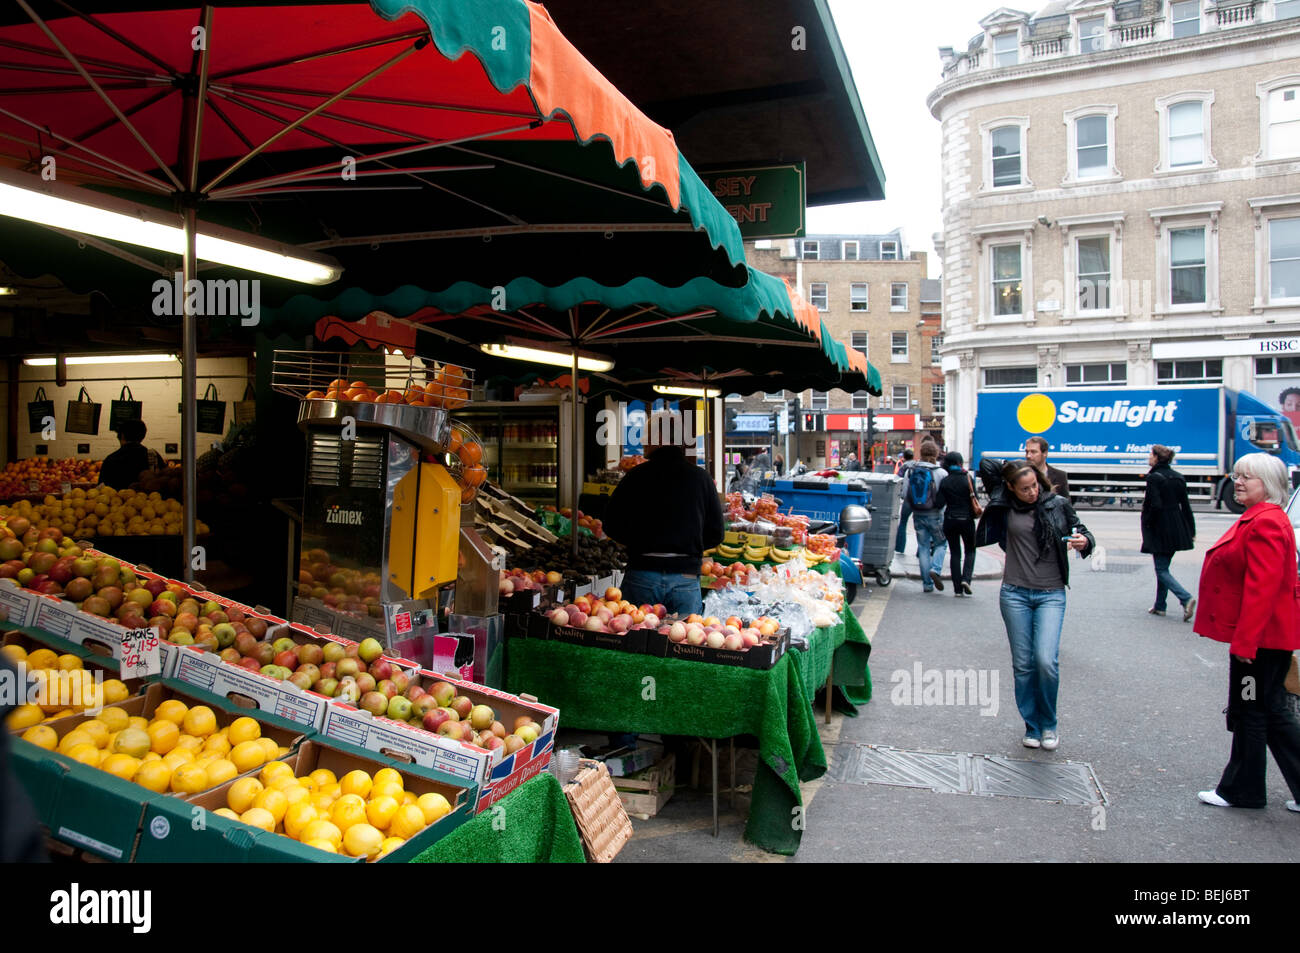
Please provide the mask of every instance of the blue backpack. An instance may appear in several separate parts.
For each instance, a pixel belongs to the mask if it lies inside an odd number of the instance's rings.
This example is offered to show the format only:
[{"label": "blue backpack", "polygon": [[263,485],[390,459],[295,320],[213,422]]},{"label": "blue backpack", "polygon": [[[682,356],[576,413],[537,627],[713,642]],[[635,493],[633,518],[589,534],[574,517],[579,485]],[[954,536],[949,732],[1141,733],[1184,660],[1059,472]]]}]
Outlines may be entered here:
[{"label": "blue backpack", "polygon": [[938,484],[934,477],[935,469],[917,463],[910,471],[908,475],[908,498],[913,510],[931,510],[935,508],[938,495]]}]

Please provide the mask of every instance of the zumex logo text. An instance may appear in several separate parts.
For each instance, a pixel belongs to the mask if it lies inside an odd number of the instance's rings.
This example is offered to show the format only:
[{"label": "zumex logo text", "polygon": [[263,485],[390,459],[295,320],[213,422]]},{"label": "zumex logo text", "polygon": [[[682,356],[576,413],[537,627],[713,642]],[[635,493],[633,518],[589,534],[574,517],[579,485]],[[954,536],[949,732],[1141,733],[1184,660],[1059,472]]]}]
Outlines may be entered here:
[{"label": "zumex logo text", "polygon": [[338,524],[360,526],[363,522],[363,512],[359,510],[345,510],[337,507],[326,510],[325,519],[326,524]]},{"label": "zumex logo text", "polygon": [[81,889],[79,883],[73,882],[68,890],[55,890],[51,895],[50,923],[58,925],[129,925],[134,933],[147,933],[151,931],[151,890],[105,890]]},{"label": "zumex logo text", "polygon": [[1056,423],[1121,423],[1133,429],[1148,423],[1173,423],[1180,401],[1151,399],[1143,403],[1123,399],[1101,404],[1091,404],[1079,399],[1066,400],[1058,408],[1054,400],[1046,394],[1037,393],[1028,395],[1021,400],[1016,411],[1017,423],[1029,433],[1044,433]]}]

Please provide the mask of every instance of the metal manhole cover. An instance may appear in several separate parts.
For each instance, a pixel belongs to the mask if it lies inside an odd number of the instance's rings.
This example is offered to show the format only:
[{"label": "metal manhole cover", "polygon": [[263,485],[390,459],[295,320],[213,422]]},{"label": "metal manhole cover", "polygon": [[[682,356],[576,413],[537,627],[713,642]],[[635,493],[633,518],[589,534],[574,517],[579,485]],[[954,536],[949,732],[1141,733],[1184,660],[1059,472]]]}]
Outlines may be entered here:
[{"label": "metal manhole cover", "polygon": [[989,796],[1023,797],[1079,805],[1109,804],[1108,798],[1090,764],[1076,762],[1021,760],[977,754],[932,752],[901,749],[885,746],[858,744],[835,746],[835,757],[826,777],[832,780],[857,784],[881,784],[929,789],[937,792]]}]

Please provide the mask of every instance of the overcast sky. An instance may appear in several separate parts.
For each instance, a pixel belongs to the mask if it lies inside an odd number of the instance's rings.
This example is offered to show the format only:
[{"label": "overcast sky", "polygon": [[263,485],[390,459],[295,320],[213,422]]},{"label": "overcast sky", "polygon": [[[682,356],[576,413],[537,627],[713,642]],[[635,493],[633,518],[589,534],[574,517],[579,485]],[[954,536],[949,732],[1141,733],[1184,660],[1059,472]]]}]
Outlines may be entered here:
[{"label": "overcast sky", "polygon": [[809,233],[883,233],[902,226],[910,250],[927,252],[930,277],[941,275],[941,264],[936,260],[931,235],[941,230],[940,185],[940,126],[925,107],[926,96],[940,83],[939,46],[964,49],[968,39],[980,31],[979,20],[1000,6],[992,0],[926,0],[922,3],[901,3],[894,0],[830,0],[830,4],[886,178],[885,201],[808,209]]}]

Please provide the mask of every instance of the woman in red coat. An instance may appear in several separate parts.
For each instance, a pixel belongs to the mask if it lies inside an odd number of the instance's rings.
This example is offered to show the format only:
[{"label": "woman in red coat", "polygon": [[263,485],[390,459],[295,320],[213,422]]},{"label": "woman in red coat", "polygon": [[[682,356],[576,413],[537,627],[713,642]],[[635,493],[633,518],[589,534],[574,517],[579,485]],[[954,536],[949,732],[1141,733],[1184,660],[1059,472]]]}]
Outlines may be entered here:
[{"label": "woman in red coat", "polygon": [[1288,495],[1287,469],[1280,460],[1262,452],[1241,457],[1232,473],[1236,501],[1248,508],[1206,555],[1199,586],[1199,605],[1193,630],[1202,636],[1230,644],[1230,687],[1226,726],[1234,734],[1230,759],[1215,790],[1199,792],[1199,800],[1219,807],[1265,807],[1266,751],[1271,751],[1294,798],[1286,807],[1300,813],[1300,726],[1286,710],[1284,683],[1294,649],[1300,648],[1300,611],[1295,532],[1282,506]]}]

